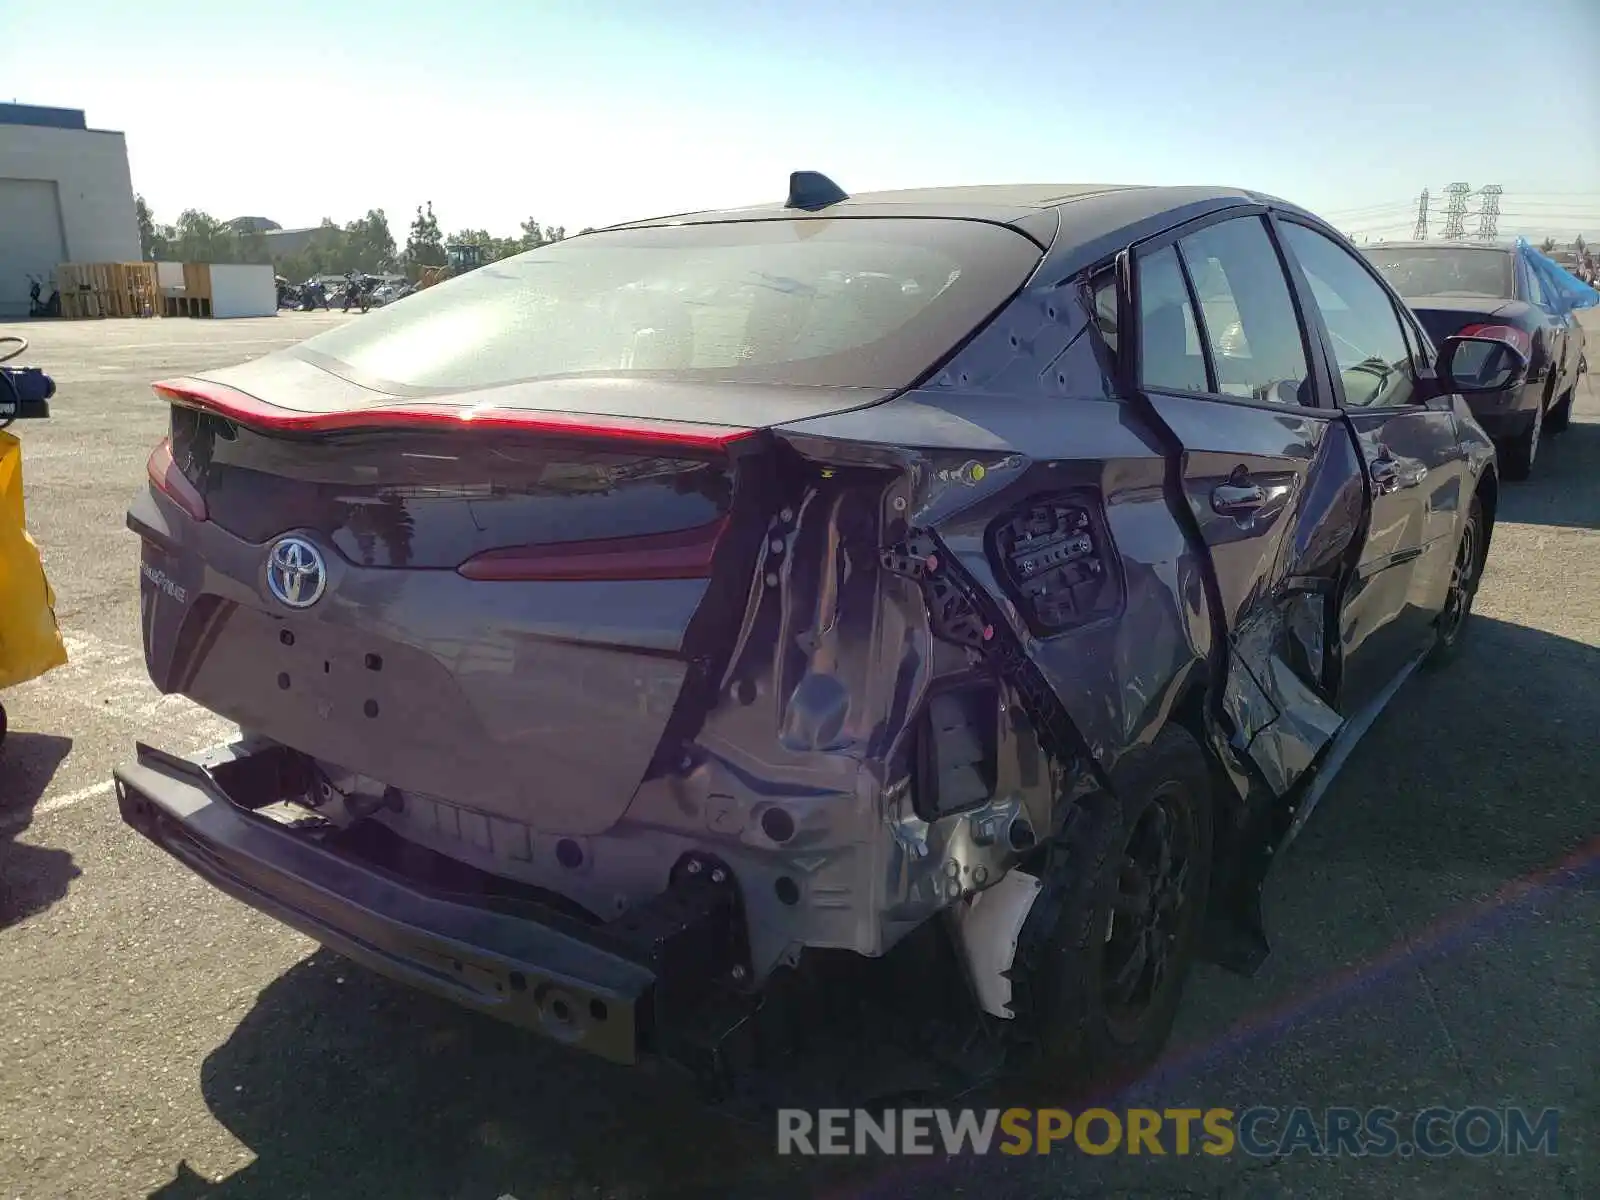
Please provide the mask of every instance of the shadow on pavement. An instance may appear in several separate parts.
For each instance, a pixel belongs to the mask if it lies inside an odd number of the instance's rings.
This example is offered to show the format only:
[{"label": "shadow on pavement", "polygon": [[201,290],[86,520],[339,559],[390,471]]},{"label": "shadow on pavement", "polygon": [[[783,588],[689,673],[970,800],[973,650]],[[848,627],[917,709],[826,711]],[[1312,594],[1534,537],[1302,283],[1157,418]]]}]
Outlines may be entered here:
[{"label": "shadow on pavement", "polygon": [[1505,483],[1501,489],[1498,519],[1522,523],[1586,529],[1600,529],[1600,422],[1574,422],[1564,433],[1542,438],[1530,480],[1523,484]]},{"label": "shadow on pavement", "polygon": [[72,880],[80,874],[69,852],[35,846],[15,839],[30,824],[33,811],[72,746],[71,738],[15,731],[9,733],[0,747],[0,930],[47,908],[65,896]]},{"label": "shadow on pavement", "polygon": [[[1543,871],[1566,896],[1594,889],[1594,835],[1599,826],[1600,649],[1479,615],[1455,664],[1417,676],[1368,735],[1273,882],[1272,934],[1279,953],[1257,981],[1198,971],[1170,1057],[1132,1093],[1153,1090],[1157,1105],[1188,1095],[1209,1103],[1388,1103],[1397,1096],[1419,1107],[1506,1070],[1568,1109],[1573,1127],[1600,1126],[1585,1094],[1563,1096],[1548,1066],[1579,1054],[1588,996],[1579,985],[1554,988],[1518,956],[1539,937],[1537,962],[1571,974],[1582,971],[1582,932],[1531,924],[1496,933],[1492,918],[1518,919],[1517,888]],[[692,1090],[671,1077],[580,1058],[528,1034],[390,984],[327,952],[315,953],[265,989],[250,1014],[202,1066],[201,1083],[210,1111],[257,1156],[252,1164],[214,1184],[180,1164],[160,1200],[247,1200],[307,1196],[541,1200],[576,1195],[628,1200],[640,1197],[848,1195],[863,1184],[886,1196],[949,1195],[956,1181],[991,1196],[1074,1194],[1242,1195],[1274,1178],[1272,1194],[1300,1195],[1313,1176],[1339,1194],[1363,1194],[1359,1163],[1306,1160],[990,1159],[953,1164],[777,1158],[772,1124],[745,1125],[706,1113]],[[1525,1027],[1532,1008],[1542,1027],[1462,1047],[1455,1065],[1435,1047],[1474,1012]],[[1431,1008],[1411,993],[1418,961],[1451,982]],[[1453,1162],[1463,1196],[1488,1177],[1484,1163]],[[1381,1165],[1390,1186],[1430,1164]],[[1517,1164],[1531,1188],[1546,1164]]]},{"label": "shadow on pavement", "polygon": [[771,1131],[708,1116],[690,1088],[673,1078],[580,1057],[533,1035],[399,987],[320,950],[264,990],[251,1014],[201,1068],[202,1091],[214,1115],[258,1156],[257,1162],[213,1185],[182,1164],[176,1179],[151,1195],[162,1200],[277,1200],[292,1196],[541,1199],[554,1196],[663,1197],[812,1195],[814,1180],[787,1179],[777,1159],[766,1159]]}]

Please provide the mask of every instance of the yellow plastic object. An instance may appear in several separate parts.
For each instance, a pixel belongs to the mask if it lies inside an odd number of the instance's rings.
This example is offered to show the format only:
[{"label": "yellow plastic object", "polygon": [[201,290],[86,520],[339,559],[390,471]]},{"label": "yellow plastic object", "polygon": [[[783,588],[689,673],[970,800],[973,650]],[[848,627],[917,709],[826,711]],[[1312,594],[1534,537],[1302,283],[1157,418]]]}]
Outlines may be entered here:
[{"label": "yellow plastic object", "polygon": [[32,679],[67,663],[67,654],[54,613],[55,596],[44,572],[37,546],[26,531],[21,465],[21,443],[12,435],[0,430],[0,689]]}]

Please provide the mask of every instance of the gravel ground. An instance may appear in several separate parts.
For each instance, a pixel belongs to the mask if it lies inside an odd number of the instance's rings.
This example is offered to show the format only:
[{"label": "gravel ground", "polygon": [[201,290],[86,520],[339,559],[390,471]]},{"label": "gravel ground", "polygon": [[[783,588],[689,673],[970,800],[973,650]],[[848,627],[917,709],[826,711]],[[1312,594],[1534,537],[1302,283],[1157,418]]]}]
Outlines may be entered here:
[{"label": "gravel ground", "polygon": [[212,890],[119,823],[107,778],[138,737],[184,753],[220,739],[228,726],[149,687],[140,658],[133,542],[122,515],[165,420],[150,380],[264,353],[344,319],[320,312],[232,322],[142,321],[20,326],[60,386],[52,420],[21,426],[31,526],[46,555],[73,664],[5,696],[13,730],[0,773],[0,1194],[18,1197],[399,1198],[433,1200],[829,1195],[1146,1196],[1600,1196],[1600,908],[1595,860],[1600,838],[1600,391],[1581,391],[1573,429],[1544,447],[1532,482],[1508,487],[1467,653],[1447,672],[1418,676],[1369,735],[1271,884],[1269,918],[1277,952],[1253,981],[1203,967],[1193,979],[1170,1057],[1138,1094],[1160,1107],[1518,1105],[1562,1110],[1559,1154],[1516,1158],[1046,1158],[823,1164],[775,1157],[770,1132],[708,1118],[674,1081],[573,1057],[530,1036],[384,983]]}]

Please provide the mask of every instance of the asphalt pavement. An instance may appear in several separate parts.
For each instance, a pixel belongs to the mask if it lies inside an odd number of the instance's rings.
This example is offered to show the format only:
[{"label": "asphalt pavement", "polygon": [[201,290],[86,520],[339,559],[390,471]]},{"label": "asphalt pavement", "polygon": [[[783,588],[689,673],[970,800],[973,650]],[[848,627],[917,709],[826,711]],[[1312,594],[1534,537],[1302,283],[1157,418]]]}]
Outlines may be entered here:
[{"label": "asphalt pavement", "polygon": [[[1202,966],[1192,981],[1170,1055],[1126,1102],[1168,1107],[1560,1108],[1558,1154],[1490,1157],[1144,1156],[823,1161],[776,1157],[772,1130],[708,1116],[677,1080],[579,1058],[536,1038],[380,980],[213,890],[120,824],[108,780],[138,738],[185,753],[225,738],[227,723],[152,690],[140,656],[134,538],[122,517],[166,420],[151,380],[266,353],[346,318],[319,313],[225,322],[174,320],[26,324],[31,361],[58,379],[53,418],[21,425],[30,526],[45,555],[72,664],[4,695],[13,733],[0,759],[0,1195],[23,1198],[537,1200],[687,1196],[847,1196],[1576,1197],[1600,1194],[1600,545],[1600,383],[1580,390],[1575,425],[1543,447],[1532,481],[1504,486],[1500,520],[1466,650],[1456,665],[1411,681],[1361,746],[1276,874],[1268,895],[1274,955],[1254,980]],[[1590,319],[1590,340],[1600,360],[1600,320]]]}]

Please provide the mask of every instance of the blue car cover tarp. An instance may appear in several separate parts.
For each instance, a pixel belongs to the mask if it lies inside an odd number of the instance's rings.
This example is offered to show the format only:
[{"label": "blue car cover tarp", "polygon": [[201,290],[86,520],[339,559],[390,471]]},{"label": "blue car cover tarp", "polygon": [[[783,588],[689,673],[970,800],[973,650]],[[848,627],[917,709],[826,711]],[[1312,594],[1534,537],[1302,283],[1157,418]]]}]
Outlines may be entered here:
[{"label": "blue car cover tarp", "polygon": [[1524,237],[1518,237],[1515,248],[1528,268],[1539,280],[1547,306],[1563,314],[1579,309],[1600,305],[1600,292],[1584,283],[1557,263],[1535,248]]}]

